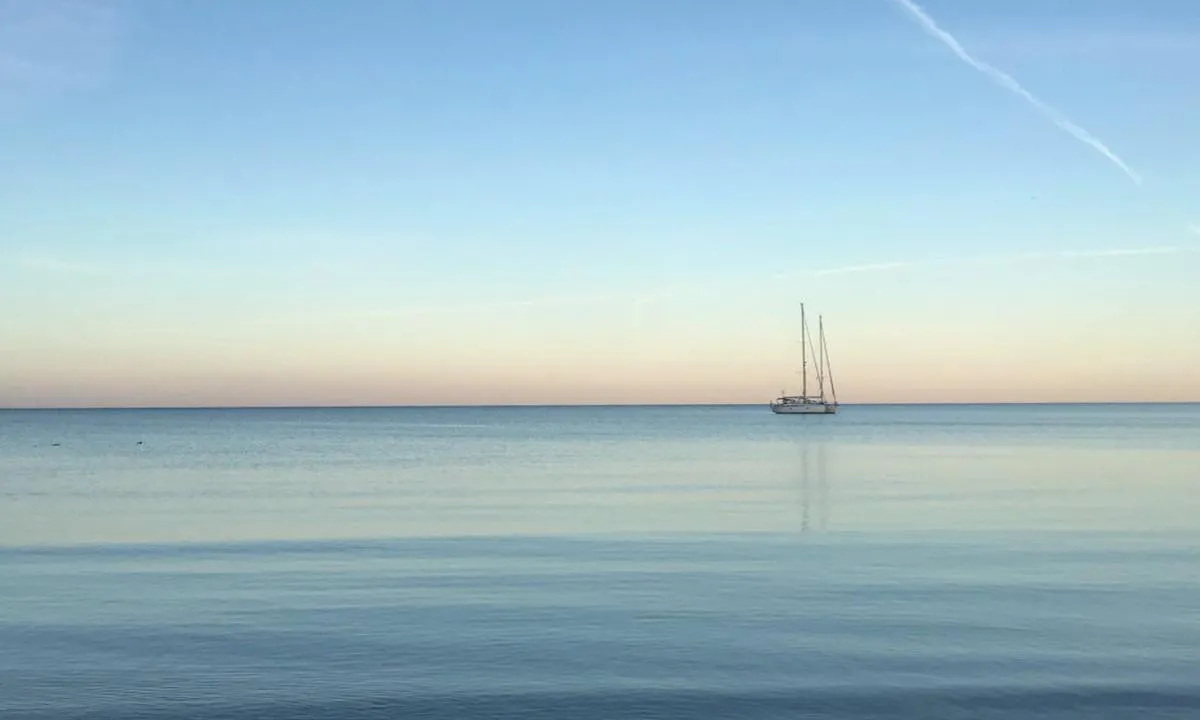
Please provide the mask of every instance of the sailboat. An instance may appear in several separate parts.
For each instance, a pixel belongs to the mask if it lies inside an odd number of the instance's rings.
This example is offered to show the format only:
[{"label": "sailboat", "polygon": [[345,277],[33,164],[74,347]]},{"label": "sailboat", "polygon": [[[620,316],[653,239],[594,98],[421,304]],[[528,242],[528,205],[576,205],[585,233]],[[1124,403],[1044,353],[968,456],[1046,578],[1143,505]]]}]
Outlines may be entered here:
[{"label": "sailboat", "polygon": [[[818,317],[819,333],[819,345],[814,358],[817,394],[810,395],[808,389],[808,346],[811,344],[803,302],[801,306],[802,387],[800,395],[789,395],[784,391],[768,405],[775,414],[835,414],[838,406],[823,326],[823,317]],[[828,396],[826,392],[826,381],[828,381]]]}]

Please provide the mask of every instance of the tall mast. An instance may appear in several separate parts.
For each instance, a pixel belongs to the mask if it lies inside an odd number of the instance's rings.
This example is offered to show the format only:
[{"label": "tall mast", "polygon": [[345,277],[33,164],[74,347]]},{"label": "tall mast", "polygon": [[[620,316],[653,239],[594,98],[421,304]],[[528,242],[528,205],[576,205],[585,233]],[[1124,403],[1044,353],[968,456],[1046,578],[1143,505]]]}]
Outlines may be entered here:
[{"label": "tall mast", "polygon": [[807,361],[806,342],[807,328],[805,314],[804,304],[801,302],[802,330],[801,334],[802,338],[802,397],[807,397]]}]

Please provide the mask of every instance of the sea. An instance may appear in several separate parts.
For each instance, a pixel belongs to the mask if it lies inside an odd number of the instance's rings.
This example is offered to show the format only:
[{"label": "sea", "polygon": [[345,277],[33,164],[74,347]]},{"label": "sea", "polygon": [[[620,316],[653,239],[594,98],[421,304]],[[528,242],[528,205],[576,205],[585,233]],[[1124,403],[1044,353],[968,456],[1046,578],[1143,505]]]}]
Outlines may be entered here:
[{"label": "sea", "polygon": [[1200,404],[846,406],[835,416],[775,416],[764,406],[37,410],[0,410],[0,720],[478,719],[1057,718],[1200,718]]}]

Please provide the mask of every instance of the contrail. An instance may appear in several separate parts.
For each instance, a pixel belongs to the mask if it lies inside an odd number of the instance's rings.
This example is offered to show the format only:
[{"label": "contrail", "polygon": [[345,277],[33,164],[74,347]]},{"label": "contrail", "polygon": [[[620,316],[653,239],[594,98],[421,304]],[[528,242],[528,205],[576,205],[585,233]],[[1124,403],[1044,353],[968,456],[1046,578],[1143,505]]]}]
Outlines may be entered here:
[{"label": "contrail", "polygon": [[1143,179],[1102,142],[1086,130],[1070,121],[1064,114],[1036,97],[1022,86],[1010,75],[970,55],[956,38],[941,28],[921,7],[911,0],[892,0],[910,14],[923,28],[927,33],[942,42],[960,59],[989,78],[997,84],[1023,98],[1038,111],[1049,118],[1058,127],[1102,154],[1121,169],[1134,183],[1140,185]]}]

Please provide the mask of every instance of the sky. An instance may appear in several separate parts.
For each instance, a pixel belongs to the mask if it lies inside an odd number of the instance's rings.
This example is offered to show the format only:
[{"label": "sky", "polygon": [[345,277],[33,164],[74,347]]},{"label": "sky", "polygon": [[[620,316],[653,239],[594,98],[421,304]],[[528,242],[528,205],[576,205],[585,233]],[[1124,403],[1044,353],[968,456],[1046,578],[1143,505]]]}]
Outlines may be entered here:
[{"label": "sky", "polygon": [[824,320],[838,399],[843,402],[1200,401],[1200,138],[1200,18],[1192,0],[825,0],[606,0],[344,0],[164,2],[156,0],[0,0],[0,407],[762,402],[798,388],[800,303]]}]

